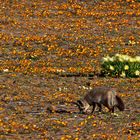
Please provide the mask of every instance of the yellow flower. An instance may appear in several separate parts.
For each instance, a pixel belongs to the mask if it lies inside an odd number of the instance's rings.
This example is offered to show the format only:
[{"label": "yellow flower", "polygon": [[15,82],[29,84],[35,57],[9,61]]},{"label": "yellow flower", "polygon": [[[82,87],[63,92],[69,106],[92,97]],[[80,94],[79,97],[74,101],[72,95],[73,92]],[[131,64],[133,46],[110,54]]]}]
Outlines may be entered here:
[{"label": "yellow flower", "polygon": [[127,66],[126,64],[124,67],[124,70],[128,70],[129,68],[128,64]]},{"label": "yellow flower", "polygon": [[120,56],[120,58],[118,58],[120,62],[123,62],[123,60]]},{"label": "yellow flower", "polygon": [[129,60],[130,62],[134,62],[137,61],[133,58],[130,58]]},{"label": "yellow flower", "polygon": [[135,58],[136,62],[140,62],[140,56],[136,56]]},{"label": "yellow flower", "polygon": [[110,61],[110,57],[108,56],[104,57],[103,58],[103,62],[107,62]]},{"label": "yellow flower", "polygon": [[126,75],[124,71],[123,71],[121,75],[119,76],[124,77],[126,76]]},{"label": "yellow flower", "polygon": [[110,66],[110,70],[112,70],[113,72],[114,68],[111,64]]},{"label": "yellow flower", "polygon": [[136,76],[139,76],[140,75],[140,71],[136,70],[135,73]]}]

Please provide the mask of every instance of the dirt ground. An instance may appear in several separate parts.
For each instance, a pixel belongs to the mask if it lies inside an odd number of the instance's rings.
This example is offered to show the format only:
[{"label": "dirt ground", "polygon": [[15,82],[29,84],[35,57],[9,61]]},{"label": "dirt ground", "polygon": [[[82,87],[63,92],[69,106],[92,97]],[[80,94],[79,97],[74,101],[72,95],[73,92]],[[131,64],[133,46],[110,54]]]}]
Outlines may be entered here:
[{"label": "dirt ground", "polygon": [[[91,81],[86,77],[61,77],[57,76],[47,77],[31,76],[27,76],[20,74],[16,76],[11,76],[14,75],[10,73],[8,74],[1,75],[1,88],[0,92],[1,104],[0,123],[1,127],[0,129],[1,139],[139,139],[140,133],[140,95],[139,91],[140,79],[122,79],[100,78],[95,77]],[[124,112],[120,112],[120,111],[116,109],[115,114],[111,114],[104,106],[104,110],[101,114],[96,110],[93,115],[89,114],[79,114],[78,108],[73,104],[67,102],[75,101],[82,98],[86,93],[89,90],[87,85],[90,81],[91,87],[103,85],[106,86],[117,87],[120,91],[119,95],[120,95],[124,102],[126,107]],[[60,113],[53,112],[51,113],[47,111],[47,108],[50,104],[54,106],[58,109],[62,109],[67,112],[58,112]]]}]

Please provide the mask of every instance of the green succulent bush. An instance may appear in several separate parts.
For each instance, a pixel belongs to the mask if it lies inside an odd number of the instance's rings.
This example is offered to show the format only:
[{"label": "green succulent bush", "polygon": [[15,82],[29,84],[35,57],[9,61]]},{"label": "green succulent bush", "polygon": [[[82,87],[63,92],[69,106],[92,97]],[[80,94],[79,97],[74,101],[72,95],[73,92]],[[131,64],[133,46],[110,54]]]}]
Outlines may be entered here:
[{"label": "green succulent bush", "polygon": [[105,76],[120,77],[140,77],[140,56],[130,57],[132,56],[117,54],[111,57],[109,56],[103,57],[101,66],[102,70],[101,69],[101,74]]}]

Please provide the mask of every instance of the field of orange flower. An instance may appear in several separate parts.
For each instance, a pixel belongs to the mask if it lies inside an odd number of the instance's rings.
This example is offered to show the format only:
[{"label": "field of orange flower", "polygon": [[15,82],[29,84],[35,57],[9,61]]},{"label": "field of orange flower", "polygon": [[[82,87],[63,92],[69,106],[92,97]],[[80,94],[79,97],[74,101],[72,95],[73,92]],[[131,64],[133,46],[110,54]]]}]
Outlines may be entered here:
[{"label": "field of orange flower", "polygon": [[[140,56],[140,2],[135,0],[110,0],[106,1],[98,0],[59,0],[55,1],[51,0],[18,0],[0,2],[1,7],[0,10],[0,139],[46,139],[50,140],[57,139],[63,140],[106,139],[134,139],[138,140],[140,136],[140,78],[118,78],[100,77],[101,67],[101,58],[108,55],[123,54],[133,56]],[[126,106],[125,112],[120,112],[116,110],[116,114],[111,114],[104,108],[105,113],[99,113],[96,111],[93,115],[79,114],[76,106],[69,103],[83,97],[89,89],[89,82],[91,87],[103,85],[113,87],[117,87],[120,91],[120,95],[124,101]],[[46,108],[51,104],[58,108],[62,108],[66,112],[59,113],[55,112],[49,113]]]}]

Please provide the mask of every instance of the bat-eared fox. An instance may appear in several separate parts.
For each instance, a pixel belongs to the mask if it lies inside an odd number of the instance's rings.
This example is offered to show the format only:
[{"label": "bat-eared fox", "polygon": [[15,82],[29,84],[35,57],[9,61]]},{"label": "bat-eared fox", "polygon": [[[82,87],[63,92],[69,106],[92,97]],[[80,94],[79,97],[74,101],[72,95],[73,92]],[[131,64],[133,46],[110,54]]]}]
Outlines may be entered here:
[{"label": "bat-eared fox", "polygon": [[89,107],[92,106],[93,106],[92,112],[90,113],[93,113],[97,104],[98,108],[99,106],[99,111],[102,111],[102,105],[103,105],[109,109],[109,111],[113,113],[114,112],[114,108],[117,107],[120,111],[124,111],[125,106],[124,105],[123,101],[122,100],[117,94],[117,90],[115,88],[103,87],[96,87],[94,88],[87,93],[83,99],[77,101],[76,104],[78,107],[80,111],[80,112],[85,113],[86,113]]}]

